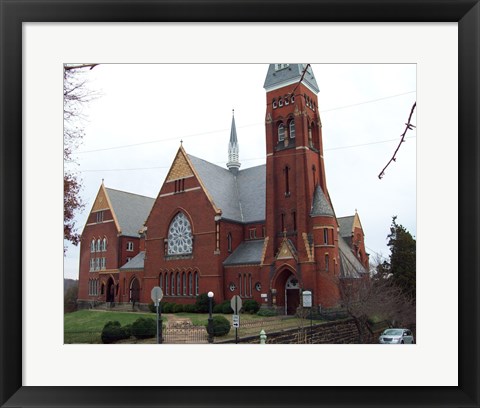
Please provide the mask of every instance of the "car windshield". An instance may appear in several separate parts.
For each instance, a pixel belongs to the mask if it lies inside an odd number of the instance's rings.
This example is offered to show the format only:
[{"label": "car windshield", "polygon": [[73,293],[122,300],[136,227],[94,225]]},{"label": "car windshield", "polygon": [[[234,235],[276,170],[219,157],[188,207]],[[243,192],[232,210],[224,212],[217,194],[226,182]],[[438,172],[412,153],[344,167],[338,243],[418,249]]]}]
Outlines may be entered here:
[{"label": "car windshield", "polygon": [[396,336],[401,336],[403,333],[403,331],[399,329],[388,329],[384,331],[383,335]]}]

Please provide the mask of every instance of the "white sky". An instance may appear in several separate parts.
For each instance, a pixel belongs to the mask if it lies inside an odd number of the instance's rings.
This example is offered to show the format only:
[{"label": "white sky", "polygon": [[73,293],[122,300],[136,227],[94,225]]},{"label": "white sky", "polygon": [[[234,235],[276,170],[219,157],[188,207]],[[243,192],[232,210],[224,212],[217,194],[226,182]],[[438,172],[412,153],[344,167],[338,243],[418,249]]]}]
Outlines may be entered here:
[{"label": "white sky", "polygon": [[[149,196],[156,198],[182,139],[188,153],[222,166],[226,164],[232,112],[234,108],[242,169],[265,163],[265,92],[263,85],[268,68],[267,64],[147,64],[102,64],[88,72],[90,90],[101,92],[102,96],[85,107],[85,138],[77,153],[77,170],[83,181],[82,197],[86,205],[84,211],[77,216],[78,230],[82,230],[102,180],[107,187]],[[377,176],[393,155],[416,97],[416,64],[311,64],[320,90],[318,97],[323,130],[327,184],[337,217],[353,215],[357,208],[364,230],[367,249],[373,259],[376,253],[388,257],[387,237],[393,214],[415,236],[416,230],[416,130],[410,130],[397,155],[397,160],[389,166],[383,179],[379,180]],[[64,264],[65,278],[78,278],[79,247],[69,245]],[[416,109],[411,122],[416,126]]]}]

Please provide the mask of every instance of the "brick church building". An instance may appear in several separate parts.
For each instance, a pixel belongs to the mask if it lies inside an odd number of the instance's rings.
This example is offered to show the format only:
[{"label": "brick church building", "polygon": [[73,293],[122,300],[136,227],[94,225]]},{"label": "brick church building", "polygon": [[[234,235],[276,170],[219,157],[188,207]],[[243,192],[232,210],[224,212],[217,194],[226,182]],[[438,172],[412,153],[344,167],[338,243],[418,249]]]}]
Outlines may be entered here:
[{"label": "brick church building", "polygon": [[162,288],[165,302],[194,303],[198,294],[213,291],[217,304],[237,294],[246,299],[256,299],[262,306],[275,307],[280,313],[293,314],[301,302],[301,291],[312,291],[314,306],[333,307],[341,303],[340,285],[355,283],[368,276],[368,255],[365,250],[364,235],[358,214],[337,219],[328,190],[323,156],[322,129],[317,99],[319,90],[312,68],[304,64],[270,64],[264,85],[267,105],[265,120],[266,164],[240,170],[239,144],[234,116],[232,120],[227,164],[224,168],[190,155],[180,146],[158,195],[155,199],[106,188],[102,183],[82,235],[80,254],[79,303],[86,305],[98,302],[149,304],[151,290],[155,285]]}]

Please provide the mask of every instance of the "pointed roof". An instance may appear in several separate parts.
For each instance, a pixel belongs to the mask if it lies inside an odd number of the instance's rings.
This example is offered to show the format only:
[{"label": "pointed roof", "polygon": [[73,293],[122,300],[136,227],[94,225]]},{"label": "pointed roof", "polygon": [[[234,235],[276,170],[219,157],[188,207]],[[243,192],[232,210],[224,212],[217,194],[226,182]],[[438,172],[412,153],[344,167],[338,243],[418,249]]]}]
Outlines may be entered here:
[{"label": "pointed roof", "polygon": [[[299,82],[302,76],[302,74],[308,64],[270,64],[265,81],[264,87],[267,92],[281,87]],[[308,66],[302,81],[303,85],[304,84],[314,92],[318,94],[319,89],[311,66]]]},{"label": "pointed roof", "polygon": [[319,184],[315,189],[313,200],[311,213],[309,214],[313,217],[318,216],[330,216],[334,217],[335,215],[333,209]]},{"label": "pointed roof", "polygon": [[139,270],[144,269],[145,251],[141,251],[134,257],[122,266],[121,265],[120,270],[124,271],[125,270]]},{"label": "pointed roof", "polygon": [[142,228],[150,212],[154,202],[153,198],[113,189],[109,188],[104,188],[111,204],[111,210],[118,223],[118,225],[121,235],[139,237],[138,231]]},{"label": "pointed roof", "polygon": [[228,154],[228,160],[227,167],[231,170],[236,174],[240,166],[239,157],[239,147],[236,130],[234,112],[232,109],[232,118],[231,131],[229,143]]},{"label": "pointed roof", "polygon": [[191,155],[187,155],[200,182],[211,199],[214,206],[220,210],[222,218],[243,223],[265,220],[266,175],[266,166],[262,165],[245,169],[238,172],[236,176],[229,170],[206,161]]},{"label": "pointed roof", "polygon": [[352,250],[342,237],[340,236],[338,240],[339,245],[340,265],[340,278],[360,278],[364,274],[368,272],[355,255]]}]

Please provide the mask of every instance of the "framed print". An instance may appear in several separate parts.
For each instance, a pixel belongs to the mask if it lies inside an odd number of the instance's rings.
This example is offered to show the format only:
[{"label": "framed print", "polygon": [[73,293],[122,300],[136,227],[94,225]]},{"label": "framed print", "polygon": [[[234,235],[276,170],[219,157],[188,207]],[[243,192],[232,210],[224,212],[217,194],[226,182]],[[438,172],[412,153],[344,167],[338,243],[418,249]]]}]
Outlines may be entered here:
[{"label": "framed print", "polygon": [[[480,5],[478,1],[315,1],[311,2],[245,1],[100,1],[29,2],[1,0],[1,81],[0,152],[1,156],[0,323],[0,405],[6,407],[29,406],[133,407],[138,406],[249,406],[371,406],[381,401],[387,406],[451,406],[478,407],[479,327],[479,224],[479,140]],[[63,312],[57,292],[63,264],[62,253],[57,250],[60,188],[58,136],[63,128],[56,115],[61,107],[59,66],[66,62],[135,63],[268,63],[283,59],[302,60],[311,57],[316,62],[417,64],[418,126],[419,132],[417,166],[419,209],[419,254],[424,256],[417,265],[419,301],[417,345],[392,352],[381,345],[320,345],[286,348],[279,345],[253,346],[225,344],[212,351],[210,344],[168,348],[168,357],[149,345],[95,345],[63,344]],[[189,95],[177,108],[187,113],[200,103]],[[189,234],[182,242],[188,252],[193,245]],[[186,223],[183,217],[175,223],[177,230]],[[230,285],[232,293],[242,284]],[[32,89],[42,89],[34,98]]]}]

